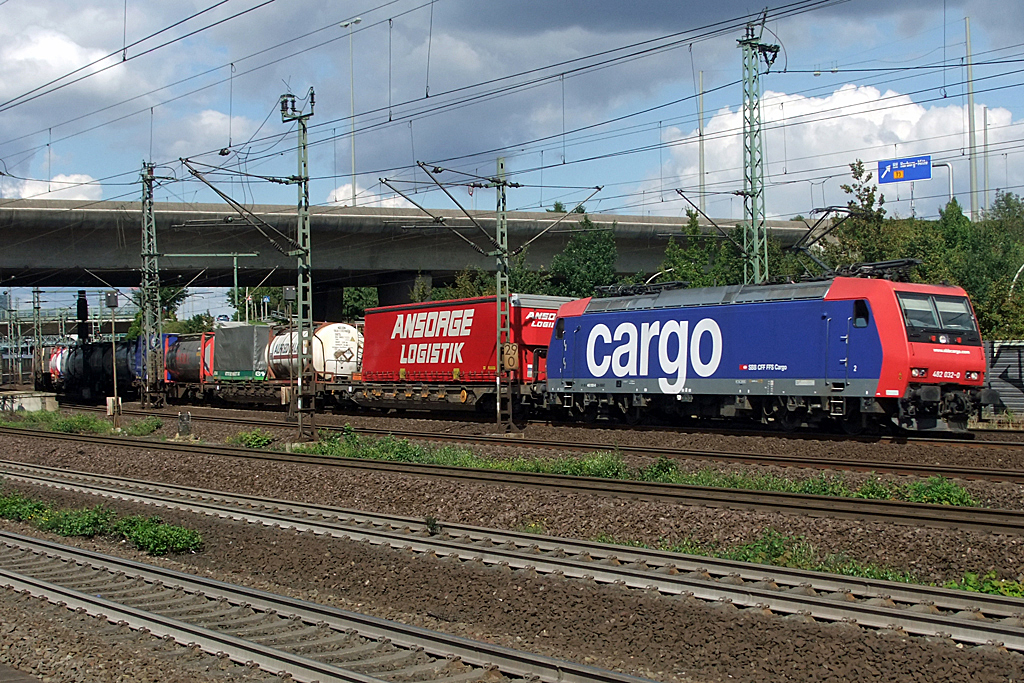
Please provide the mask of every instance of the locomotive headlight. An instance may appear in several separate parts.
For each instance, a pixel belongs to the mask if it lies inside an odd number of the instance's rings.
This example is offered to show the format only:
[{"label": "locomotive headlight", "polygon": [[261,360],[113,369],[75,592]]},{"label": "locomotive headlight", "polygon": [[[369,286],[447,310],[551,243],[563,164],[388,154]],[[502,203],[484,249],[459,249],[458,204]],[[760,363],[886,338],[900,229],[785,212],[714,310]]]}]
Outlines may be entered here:
[{"label": "locomotive headlight", "polygon": [[972,381],[977,381],[980,377],[980,373],[977,371],[967,371],[965,374],[966,379]]},{"label": "locomotive headlight", "polygon": [[940,344],[948,344],[949,342],[949,336],[944,334],[939,336],[938,340]]},{"label": "locomotive headlight", "polygon": [[916,378],[922,378],[927,376],[928,372],[927,368],[912,368],[911,373],[911,377]]}]

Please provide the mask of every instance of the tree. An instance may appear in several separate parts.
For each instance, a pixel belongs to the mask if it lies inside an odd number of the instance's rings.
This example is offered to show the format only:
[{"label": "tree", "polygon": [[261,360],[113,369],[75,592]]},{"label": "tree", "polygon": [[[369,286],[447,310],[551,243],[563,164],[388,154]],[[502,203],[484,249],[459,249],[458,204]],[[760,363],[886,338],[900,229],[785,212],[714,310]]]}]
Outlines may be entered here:
[{"label": "tree", "polygon": [[346,287],[343,291],[342,316],[344,321],[352,322],[364,317],[366,309],[375,307],[379,305],[378,294],[376,287]]},{"label": "tree", "polygon": [[[546,211],[552,213],[567,213],[564,204],[560,201],[555,201],[551,209],[547,209]],[[586,214],[586,209],[582,205],[577,207],[572,211],[575,213],[582,214]]]},{"label": "tree", "polygon": [[580,221],[578,228],[571,228],[571,236],[563,251],[553,256],[550,269],[552,283],[551,294],[575,297],[587,297],[593,295],[595,287],[613,285],[616,281],[616,269],[617,251],[612,230],[604,230],[596,228],[587,216]]},{"label": "tree", "polygon": [[478,267],[474,266],[463,269],[456,274],[454,282],[450,285],[432,288],[429,292],[429,296],[425,300],[438,301],[442,300],[474,298],[484,296],[493,296],[496,291],[495,277]]},{"label": "tree", "polygon": [[[261,317],[264,296],[271,300],[267,303],[268,312],[275,311],[285,311],[287,307],[284,301],[283,287],[258,287],[249,289],[251,317]],[[234,320],[245,320],[246,289],[240,287],[237,291],[232,288],[228,289],[227,296],[228,304],[235,309]]]},{"label": "tree", "polygon": [[735,246],[728,242],[723,243],[716,235],[704,235],[700,228],[696,211],[687,211],[688,221],[682,228],[678,239],[674,236],[670,237],[658,281],[683,281],[690,287],[708,287],[735,283],[737,266],[742,273],[742,264],[737,262]]},{"label": "tree", "polygon": [[212,331],[214,328],[214,318],[208,311],[205,313],[197,314],[184,321],[171,321],[164,324],[163,329],[165,333],[192,334]]},{"label": "tree", "polygon": [[877,186],[870,184],[874,174],[866,170],[862,161],[858,160],[850,165],[852,180],[850,184],[841,184],[841,189],[850,196],[847,206],[854,215],[845,221],[834,233],[835,241],[827,244],[825,248],[826,257],[835,266],[853,263],[886,260],[887,245],[883,228],[885,216],[884,196],[877,194]]},{"label": "tree", "polygon": [[[159,292],[161,321],[177,321],[177,311],[190,294],[188,288],[170,287],[160,287]],[[130,300],[139,308],[126,334],[127,339],[134,340],[140,336],[142,329],[141,290],[135,288],[130,295]]]},{"label": "tree", "polygon": [[531,271],[526,264],[526,250],[512,257],[509,270],[509,289],[511,293],[532,294],[550,294],[550,274],[541,267],[539,271]]}]

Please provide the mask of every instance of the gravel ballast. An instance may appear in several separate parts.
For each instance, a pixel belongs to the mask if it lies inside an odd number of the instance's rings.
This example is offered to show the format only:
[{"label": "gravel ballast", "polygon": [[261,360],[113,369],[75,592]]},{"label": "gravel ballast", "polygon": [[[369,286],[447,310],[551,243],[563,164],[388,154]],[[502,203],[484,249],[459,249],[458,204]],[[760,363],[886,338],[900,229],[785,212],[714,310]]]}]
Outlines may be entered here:
[{"label": "gravel ballast", "polygon": [[[206,548],[201,553],[168,558],[146,558],[122,544],[109,545],[99,540],[63,540],[76,545],[404,622],[665,681],[1012,681],[1024,676],[1024,657],[992,647],[964,647],[889,631],[869,631],[847,624],[821,624],[682,597],[668,597],[648,592],[432,558],[402,551],[178,512],[161,513],[166,521],[196,528],[205,536]],[[92,496],[20,486],[20,490],[67,507],[96,503]],[[117,505],[123,513],[147,513],[145,505]],[[44,536],[22,524],[4,523],[14,531]]]},{"label": "gravel ballast", "polygon": [[[470,566],[389,550],[161,510],[155,512],[169,521],[201,530],[208,544],[200,555],[146,561],[463,635],[668,681],[784,680],[987,681],[1022,680],[1022,657],[992,648],[966,648],[889,632],[870,632],[848,625],[813,624],[744,610],[588,583]],[[967,571],[995,571],[1006,578],[1024,574],[1024,538],[686,506],[501,486],[453,483],[429,478],[188,454],[153,452],[127,446],[113,448],[4,437],[6,458],[58,467],[385,513],[508,529],[535,529],[557,536],[592,538],[602,535],[650,543],[687,538],[727,545],[752,541],[769,528],[804,537],[823,552],[841,554],[862,562],[907,569],[928,581],[958,579]],[[25,491],[69,505],[94,505],[97,499],[33,488]],[[240,428],[196,422],[196,432],[218,442]],[[1021,497],[1017,486],[982,484],[1000,492],[989,499]],[[151,507],[125,506],[125,512],[155,513]],[[139,559],[139,554],[120,544],[117,553]],[[82,540],[84,545],[98,550],[107,544]],[[5,527],[25,533],[27,526],[5,523]]]}]

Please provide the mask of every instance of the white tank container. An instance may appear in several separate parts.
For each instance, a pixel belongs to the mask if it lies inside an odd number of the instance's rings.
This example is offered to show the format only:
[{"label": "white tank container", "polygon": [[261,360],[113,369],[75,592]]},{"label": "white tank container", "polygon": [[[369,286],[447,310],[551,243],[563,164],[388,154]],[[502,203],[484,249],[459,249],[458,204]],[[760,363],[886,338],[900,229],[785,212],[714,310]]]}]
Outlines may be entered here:
[{"label": "white tank container", "polygon": [[56,347],[52,349],[49,362],[49,371],[54,383],[63,381],[65,369],[65,363],[68,351],[67,347]]},{"label": "white tank container", "polygon": [[[329,378],[350,378],[352,374],[358,371],[362,353],[363,341],[361,333],[353,326],[342,323],[331,323],[320,326],[315,332],[312,347],[313,364],[316,372]],[[275,378],[282,379],[295,376],[299,373],[298,360],[298,335],[296,330],[288,330],[276,335],[270,342],[267,349],[267,360],[270,370]]]}]

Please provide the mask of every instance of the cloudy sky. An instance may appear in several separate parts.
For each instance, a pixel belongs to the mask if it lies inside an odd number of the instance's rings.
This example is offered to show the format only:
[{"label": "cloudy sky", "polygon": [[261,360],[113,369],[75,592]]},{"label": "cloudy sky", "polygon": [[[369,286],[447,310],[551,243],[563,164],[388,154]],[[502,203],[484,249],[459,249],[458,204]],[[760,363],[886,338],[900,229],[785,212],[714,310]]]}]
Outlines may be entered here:
[{"label": "cloudy sky", "polygon": [[[160,164],[159,201],[215,201],[178,161],[183,157],[207,166],[216,185],[245,202],[293,204],[295,190],[255,178],[295,173],[295,127],[280,120],[279,97],[289,91],[302,101],[312,86],[317,102],[310,122],[312,201],[319,205],[351,204],[351,97],[354,91],[357,205],[402,204],[378,179],[384,177],[428,207],[451,206],[412,162],[419,160],[451,170],[437,177],[457,183],[494,172],[496,156],[505,155],[512,179],[525,186],[510,193],[509,207],[523,210],[583,200],[594,185],[605,187],[586,207],[594,212],[682,216],[688,206],[675,190],[699,202],[697,84],[703,71],[707,212],[714,217],[738,219],[743,203],[732,193],[742,187],[741,53],[736,41],[765,3],[734,0],[705,3],[604,0],[492,2],[488,0],[182,0],[173,3],[138,0],[0,0],[0,168],[2,197],[137,199],[142,160]],[[848,164],[860,158],[872,169],[879,160],[922,154],[953,164],[956,196],[969,207],[965,17],[970,17],[979,151],[984,107],[988,107],[989,187],[1021,192],[1024,179],[1022,86],[1024,82],[1024,4],[1017,0],[795,0],[770,6],[762,40],[782,46],[777,59],[762,80],[768,214],[784,218],[845,201],[839,186],[848,180]],[[948,171],[938,168],[932,181],[888,185],[883,190],[891,214],[934,216],[948,194]],[[452,192],[469,207],[494,208],[493,192],[460,187]],[[978,163],[979,186],[984,187],[984,163]]]}]

